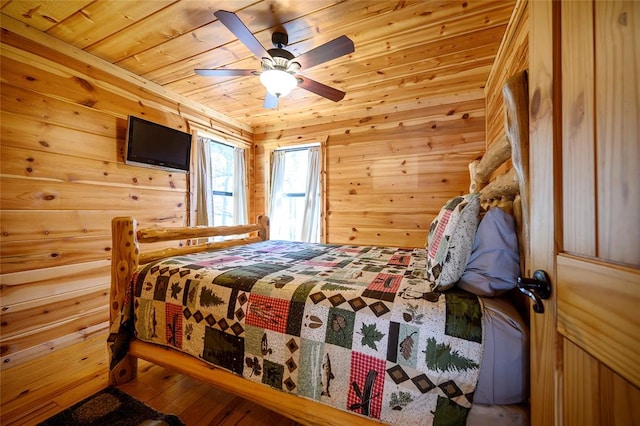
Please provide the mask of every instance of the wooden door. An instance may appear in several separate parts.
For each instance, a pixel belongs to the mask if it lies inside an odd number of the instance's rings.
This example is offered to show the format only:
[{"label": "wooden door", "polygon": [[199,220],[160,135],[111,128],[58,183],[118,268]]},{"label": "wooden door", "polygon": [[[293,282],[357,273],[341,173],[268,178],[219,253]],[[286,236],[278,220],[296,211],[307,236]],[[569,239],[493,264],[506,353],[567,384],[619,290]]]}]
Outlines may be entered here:
[{"label": "wooden door", "polygon": [[527,260],[527,270],[545,269],[553,279],[553,293],[544,314],[531,313],[531,425],[640,425],[640,74],[640,1],[584,1],[556,2],[543,0],[530,2],[530,138],[531,220],[530,256]]}]

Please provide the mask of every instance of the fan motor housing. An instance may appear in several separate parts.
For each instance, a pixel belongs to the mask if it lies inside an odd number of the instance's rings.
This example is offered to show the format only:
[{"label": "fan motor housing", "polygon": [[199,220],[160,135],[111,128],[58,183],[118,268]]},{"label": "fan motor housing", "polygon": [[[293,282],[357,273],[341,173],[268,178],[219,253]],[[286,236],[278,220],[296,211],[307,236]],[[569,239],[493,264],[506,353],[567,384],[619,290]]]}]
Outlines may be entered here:
[{"label": "fan motor housing", "polygon": [[288,44],[288,36],[286,33],[277,31],[273,33],[271,38],[273,46],[277,48],[282,48],[287,46]]},{"label": "fan motor housing", "polygon": [[273,48],[268,50],[268,53],[274,58],[278,57],[283,58],[290,60],[294,58],[294,55],[292,54],[286,50],[279,48]]},{"label": "fan motor housing", "polygon": [[268,52],[273,58],[277,57],[284,58],[287,60],[292,60],[295,56],[283,48],[288,45],[288,35],[283,32],[277,32],[277,31],[272,34],[272,41],[274,48],[268,50]]}]

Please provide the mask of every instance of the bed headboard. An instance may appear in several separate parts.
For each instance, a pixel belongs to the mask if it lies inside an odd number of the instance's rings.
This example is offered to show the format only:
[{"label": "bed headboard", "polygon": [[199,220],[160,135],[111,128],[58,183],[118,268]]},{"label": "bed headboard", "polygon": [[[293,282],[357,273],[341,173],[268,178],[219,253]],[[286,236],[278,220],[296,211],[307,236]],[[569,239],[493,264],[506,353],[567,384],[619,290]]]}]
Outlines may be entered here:
[{"label": "bed headboard", "polygon": [[[528,255],[529,227],[528,213],[529,139],[529,124],[527,71],[522,71],[509,78],[504,85],[502,90],[504,102],[505,120],[505,137],[499,141],[491,145],[481,160],[470,163],[469,167],[471,183],[469,189],[470,193],[479,193],[482,206],[486,209],[497,206],[514,215],[517,226],[521,276],[528,276],[525,261]],[[528,320],[528,306],[522,297],[515,301],[521,307],[524,315]]]}]

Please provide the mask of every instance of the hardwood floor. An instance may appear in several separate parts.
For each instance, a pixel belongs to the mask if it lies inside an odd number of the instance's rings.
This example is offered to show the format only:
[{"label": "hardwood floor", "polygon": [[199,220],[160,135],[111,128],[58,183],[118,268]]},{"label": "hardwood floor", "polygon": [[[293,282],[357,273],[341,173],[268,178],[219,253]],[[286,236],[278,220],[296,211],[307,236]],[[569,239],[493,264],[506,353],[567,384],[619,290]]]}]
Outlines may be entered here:
[{"label": "hardwood floor", "polygon": [[139,361],[139,370],[137,379],[129,383],[119,386],[120,389],[153,407],[165,413],[172,413],[178,415],[185,424],[190,426],[219,425],[223,426],[238,425],[278,425],[293,426],[297,423],[261,406],[188,377],[149,363],[145,361]]},{"label": "hardwood floor", "polygon": [[[0,374],[0,425],[32,425],[42,421],[107,386],[108,360],[106,346],[106,334],[98,334],[81,343],[55,351],[45,357],[2,370]],[[140,360],[137,379],[118,388],[160,411],[178,415],[186,425],[218,425],[222,426],[275,425],[291,426],[299,424],[251,402],[156,365]]]}]

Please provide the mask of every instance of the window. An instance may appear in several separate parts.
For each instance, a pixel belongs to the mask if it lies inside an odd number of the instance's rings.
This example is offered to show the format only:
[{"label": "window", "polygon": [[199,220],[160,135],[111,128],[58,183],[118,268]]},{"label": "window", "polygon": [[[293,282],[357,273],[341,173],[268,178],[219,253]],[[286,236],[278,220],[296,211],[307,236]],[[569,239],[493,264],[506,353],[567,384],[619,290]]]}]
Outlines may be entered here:
[{"label": "window", "polygon": [[234,192],[233,188],[234,174],[233,147],[217,142],[210,143],[212,179],[212,190],[213,226],[230,225],[234,225],[234,209],[233,204]]},{"label": "window", "polygon": [[319,160],[320,150],[318,146],[278,150],[274,151],[272,170],[272,183],[270,204],[271,234],[272,239],[300,241],[319,242],[320,204],[320,173]]},{"label": "window", "polygon": [[246,170],[244,158],[244,149],[225,144],[206,137],[199,137],[198,142],[196,218],[196,224],[209,226],[234,225],[247,223],[246,178]]}]

